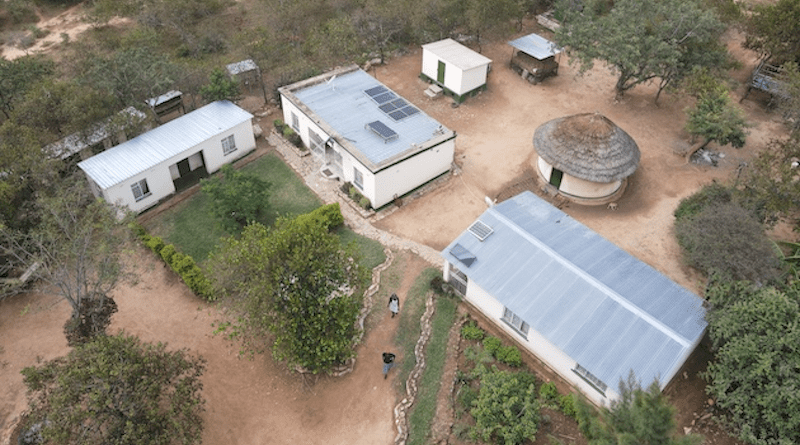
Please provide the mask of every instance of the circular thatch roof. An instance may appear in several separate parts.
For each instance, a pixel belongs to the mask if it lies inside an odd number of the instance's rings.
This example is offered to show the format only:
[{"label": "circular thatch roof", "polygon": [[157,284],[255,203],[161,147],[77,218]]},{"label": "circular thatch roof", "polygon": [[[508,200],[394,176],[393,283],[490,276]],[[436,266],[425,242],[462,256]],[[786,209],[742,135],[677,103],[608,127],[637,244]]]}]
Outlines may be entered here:
[{"label": "circular thatch roof", "polygon": [[624,131],[607,118],[598,113],[585,113],[554,119],[536,128],[533,140],[534,146],[539,156],[554,167],[572,176],[592,182],[608,183],[628,177],[637,169],[640,158],[640,151],[634,140]]}]

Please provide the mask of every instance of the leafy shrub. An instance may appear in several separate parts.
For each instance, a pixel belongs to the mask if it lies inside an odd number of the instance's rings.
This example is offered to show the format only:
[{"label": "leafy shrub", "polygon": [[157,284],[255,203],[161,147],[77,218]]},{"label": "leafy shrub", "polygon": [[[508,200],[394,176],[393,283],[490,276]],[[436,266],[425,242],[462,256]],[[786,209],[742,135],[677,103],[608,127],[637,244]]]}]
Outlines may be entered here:
[{"label": "leafy shrub", "polygon": [[482,343],[486,351],[493,356],[496,357],[497,351],[502,345],[501,341],[499,338],[492,336],[487,336]]},{"label": "leafy shrub", "polygon": [[549,405],[557,401],[559,396],[557,388],[553,382],[548,382],[541,385],[539,389],[539,396],[542,403]]},{"label": "leafy shrub", "polygon": [[168,244],[170,245],[165,245],[161,250],[160,255],[163,260],[168,264],[170,264],[173,256],[177,251],[173,244]]},{"label": "leafy shrub", "polygon": [[462,406],[469,410],[473,405],[474,401],[478,398],[479,392],[473,388],[468,385],[464,385],[459,389],[458,394],[458,399]]},{"label": "leafy shrub", "polygon": [[495,443],[509,445],[520,444],[528,440],[535,441],[535,435],[538,430],[540,419],[540,407],[537,400],[535,388],[535,378],[532,374],[525,372],[516,372],[500,371],[496,370],[487,373],[482,377],[478,397],[473,403],[473,408],[469,411],[475,420],[475,425],[470,432],[470,437],[474,440],[491,441]]},{"label": "leafy shrub", "polygon": [[161,251],[165,245],[164,241],[159,237],[155,236],[151,236],[149,240],[146,242],[146,246],[159,256]]},{"label": "leafy shrub", "polygon": [[522,365],[522,359],[520,350],[516,347],[512,345],[506,346],[501,346],[496,350],[495,355],[497,359],[501,362],[513,367],[518,367]]},{"label": "leafy shrub", "polygon": [[767,237],[763,227],[749,212],[733,202],[705,206],[699,213],[676,222],[676,234],[680,245],[689,264],[709,275],[716,272],[727,278],[760,282],[767,282],[779,276],[779,261],[772,243]]},{"label": "leafy shrub", "polygon": [[370,205],[370,200],[367,198],[362,196],[359,201],[360,208],[361,207],[365,209],[369,209]]},{"label": "leafy shrub", "polygon": [[485,331],[481,328],[474,322],[470,322],[463,325],[461,329],[461,335],[464,339],[469,340],[482,340],[486,335]]},{"label": "leafy shrub", "polygon": [[330,231],[340,226],[344,223],[344,219],[340,209],[339,203],[333,203],[319,207],[311,212],[299,216],[295,219],[299,222],[315,221]]},{"label": "leafy shrub", "polygon": [[681,200],[678,206],[674,212],[676,222],[684,219],[693,217],[700,213],[705,208],[711,205],[717,204],[730,203],[733,199],[733,189],[715,182],[705,186],[696,193]]},{"label": "leafy shrub", "polygon": [[284,122],[280,119],[275,119],[273,122],[274,128],[282,134],[284,130],[283,130],[285,126]]},{"label": "leafy shrub", "polygon": [[558,400],[560,408],[563,414],[575,418],[577,417],[577,405],[576,398],[574,394],[571,393],[558,396]]}]

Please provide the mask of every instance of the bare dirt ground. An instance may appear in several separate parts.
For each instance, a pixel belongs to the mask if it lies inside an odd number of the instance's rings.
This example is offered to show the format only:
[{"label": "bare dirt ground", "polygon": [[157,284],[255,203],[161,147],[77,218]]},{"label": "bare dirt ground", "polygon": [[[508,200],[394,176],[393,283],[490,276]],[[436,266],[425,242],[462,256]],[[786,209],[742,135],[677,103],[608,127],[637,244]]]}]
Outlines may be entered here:
[{"label": "bare dirt ground", "polygon": [[[589,111],[599,111],[634,137],[642,152],[642,162],[615,210],[568,205],[564,211],[689,289],[700,291],[700,278],[682,264],[672,230],[672,212],[680,200],[711,180],[727,178],[742,162],[750,159],[765,142],[786,132],[777,117],[766,112],[756,93],[741,104],[753,124],[746,148],[714,147],[726,155],[717,167],[696,167],[672,152],[688,147],[688,137],[682,130],[688,100],[666,94],[655,107],[653,86],[639,86],[620,101],[614,101],[614,78],[601,65],[580,77],[563,56],[558,76],[538,85],[529,85],[506,67],[512,51],[503,41],[483,45],[483,53],[494,60],[487,91],[452,109],[450,99],[429,100],[422,92],[428,86],[418,78],[422,54],[418,48],[373,70],[372,74],[458,134],[456,160],[462,172],[432,193],[412,202],[378,223],[381,228],[441,250],[486,208],[485,195],[493,199],[516,184],[531,185],[532,135],[537,126],[553,118]],[[387,444],[393,441],[392,409],[396,397],[391,382],[381,379],[379,354],[392,343],[395,327],[387,313],[364,338],[355,372],[340,379],[322,378],[310,387],[268,356],[240,359],[237,346],[213,334],[211,324],[220,318],[216,308],[196,299],[176,277],[144,250],[138,248],[139,283],[122,287],[114,294],[119,307],[110,331],[122,329],[145,340],[166,342],[173,348],[188,348],[208,359],[204,393],[208,402],[204,443],[249,444],[281,443],[332,444]],[[25,294],[0,302],[0,445],[9,442],[11,429],[26,405],[20,369],[69,352],[61,329],[70,312],[67,303],[52,295]],[[710,355],[702,344],[666,392],[678,407],[679,425],[707,434],[707,443],[736,444],[707,419],[699,420],[709,408],[699,373]],[[741,34],[727,34],[730,49],[745,66],[732,75],[742,83],[755,63],[755,56],[740,48]],[[415,256],[408,256],[405,275],[399,294],[403,294],[425,263]],[[53,23],[51,35],[80,30],[74,22]],[[544,376],[549,371],[532,361],[528,364]],[[5,47],[2,54],[8,58],[20,55]],[[735,92],[735,100],[745,91],[741,88]],[[536,29],[529,25],[520,35]]]}]

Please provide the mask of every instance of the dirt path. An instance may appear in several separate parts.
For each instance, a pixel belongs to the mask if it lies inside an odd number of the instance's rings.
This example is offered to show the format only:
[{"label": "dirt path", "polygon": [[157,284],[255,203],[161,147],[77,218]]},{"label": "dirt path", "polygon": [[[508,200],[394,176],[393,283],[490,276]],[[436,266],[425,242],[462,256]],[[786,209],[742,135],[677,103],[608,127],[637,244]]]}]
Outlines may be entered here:
[{"label": "dirt path", "polygon": [[[358,358],[353,372],[340,378],[321,377],[311,385],[305,385],[300,377],[287,371],[284,365],[274,362],[269,355],[257,356],[251,360],[239,357],[237,345],[213,334],[212,324],[220,319],[218,309],[195,298],[173,273],[142,248],[137,248],[138,283],[121,287],[114,295],[120,310],[114,317],[110,332],[122,330],[151,342],[167,342],[170,348],[188,348],[209,360],[203,379],[207,408],[203,444],[362,444],[367,445],[392,443],[395,433],[392,410],[396,402],[395,381],[382,379],[380,353],[392,349],[398,318],[392,319],[381,301],[376,301],[376,310],[371,317],[368,331],[358,349]],[[13,423],[27,405],[20,372],[21,368],[67,354],[68,350],[61,327],[69,315],[69,306],[57,297],[38,294],[25,294],[0,302],[0,383],[0,444],[8,443]],[[401,287],[397,290],[402,302],[415,278],[428,263],[403,251],[405,266]]]}]

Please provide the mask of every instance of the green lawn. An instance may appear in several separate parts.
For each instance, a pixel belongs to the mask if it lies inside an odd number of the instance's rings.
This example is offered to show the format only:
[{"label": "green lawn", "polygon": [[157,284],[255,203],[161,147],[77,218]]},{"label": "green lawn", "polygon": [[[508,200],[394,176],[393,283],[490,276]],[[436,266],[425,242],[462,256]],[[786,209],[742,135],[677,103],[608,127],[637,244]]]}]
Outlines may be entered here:
[{"label": "green lawn", "polygon": [[[145,226],[149,233],[161,237],[168,243],[174,244],[180,251],[193,257],[198,263],[202,263],[217,244],[220,238],[233,235],[224,231],[219,221],[208,210],[208,198],[201,191],[192,197],[149,221]],[[253,174],[270,183],[269,211],[260,222],[268,226],[273,225],[278,216],[294,216],[312,211],[322,204],[321,200],[314,194],[281,158],[273,154],[268,154],[242,168],[242,171]],[[337,232],[344,242],[356,241],[363,256],[362,261],[366,267],[373,268],[385,260],[382,245],[376,241],[360,236],[343,227]]]}]

